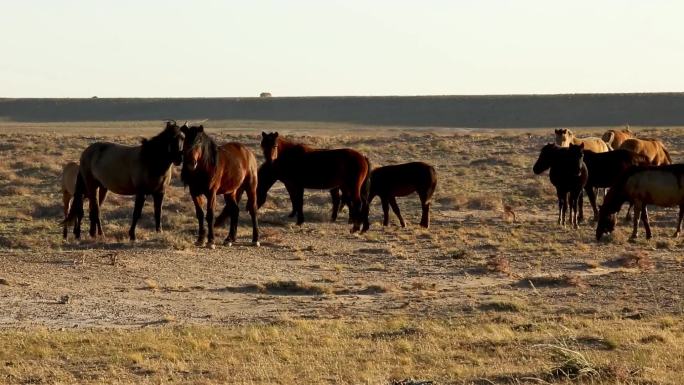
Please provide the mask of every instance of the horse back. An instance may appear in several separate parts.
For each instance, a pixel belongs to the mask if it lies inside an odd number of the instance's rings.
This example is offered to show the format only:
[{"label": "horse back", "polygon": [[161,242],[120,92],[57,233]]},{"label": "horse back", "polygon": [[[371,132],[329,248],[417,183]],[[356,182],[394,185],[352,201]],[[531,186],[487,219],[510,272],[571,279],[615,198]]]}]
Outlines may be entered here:
[{"label": "horse back", "polygon": [[247,182],[256,189],[257,185],[258,171],[256,158],[253,152],[241,143],[231,142],[219,146],[218,151],[218,163],[214,172],[215,175],[211,178],[211,184],[210,189],[216,189],[218,194],[222,194],[231,193],[237,190]]},{"label": "horse back", "polygon": [[640,202],[644,204],[654,204],[660,206],[672,206],[684,204],[684,165],[674,165],[679,167],[666,166],[658,167],[641,168],[633,172],[628,178],[624,186],[625,192],[631,200]]},{"label": "horse back", "polygon": [[343,186],[350,186],[358,183],[362,183],[368,173],[368,163],[362,154],[352,149],[333,149],[331,150],[316,150],[301,152],[293,155],[283,154],[277,161],[277,167],[281,180],[286,183],[291,182],[303,185],[304,188],[325,189]]},{"label": "horse back", "polygon": [[433,191],[437,181],[434,167],[429,164],[422,162],[412,162],[402,164],[379,167],[373,170],[371,174],[371,192],[375,195],[405,196],[417,191],[426,192]]}]

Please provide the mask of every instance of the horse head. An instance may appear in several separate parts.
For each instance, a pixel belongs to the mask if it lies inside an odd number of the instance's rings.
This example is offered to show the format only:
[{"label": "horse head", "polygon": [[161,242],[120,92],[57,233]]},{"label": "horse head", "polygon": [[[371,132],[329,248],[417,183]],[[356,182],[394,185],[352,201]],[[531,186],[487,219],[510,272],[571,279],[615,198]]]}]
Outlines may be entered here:
[{"label": "horse head", "polygon": [[555,143],[560,146],[563,147],[568,147],[574,138],[574,133],[570,130],[566,128],[561,128],[563,129],[557,129],[554,131],[555,135]]},{"label": "horse head", "polygon": [[275,161],[278,157],[278,132],[268,133],[262,132],[261,146],[266,163],[271,163]]},{"label": "horse head", "polygon": [[533,172],[538,175],[551,167],[557,147],[554,143],[547,143],[542,149],[538,158],[533,167]]},{"label": "horse head", "polygon": [[182,144],[183,162],[183,168],[191,171],[195,170],[200,160],[205,156],[203,143],[204,137],[204,129],[203,125],[188,127],[187,122],[180,128],[185,136]]},{"label": "horse head", "polygon": [[608,211],[605,204],[599,207],[599,214],[597,226],[596,231],[596,240],[599,242],[603,234],[608,234],[612,233],[615,227],[617,220],[616,213],[608,213]]}]

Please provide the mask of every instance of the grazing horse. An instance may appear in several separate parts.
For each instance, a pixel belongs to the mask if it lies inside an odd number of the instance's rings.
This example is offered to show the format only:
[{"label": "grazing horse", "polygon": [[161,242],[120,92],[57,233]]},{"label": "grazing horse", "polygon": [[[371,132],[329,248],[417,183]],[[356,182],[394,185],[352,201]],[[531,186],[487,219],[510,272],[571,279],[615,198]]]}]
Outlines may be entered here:
[{"label": "grazing horse", "polygon": [[364,232],[369,228],[368,215],[369,206],[375,196],[380,196],[383,212],[383,226],[389,226],[389,207],[391,207],[394,213],[399,219],[401,227],[406,227],[395,198],[405,196],[417,192],[421,202],[422,214],[420,227],[429,228],[429,212],[431,199],[436,187],[437,182],[436,173],[434,167],[424,162],[413,162],[403,164],[393,165],[376,168],[371,173],[370,191],[367,204],[364,211]]},{"label": "grazing horse", "polygon": [[682,221],[684,217],[684,163],[664,166],[634,167],[622,175],[610,189],[599,212],[599,219],[596,231],[596,240],[600,240],[603,234],[610,233],[614,230],[616,222],[616,214],[620,209],[623,203],[628,201],[633,203],[635,212],[631,239],[637,238],[638,233],[639,219],[643,220],[647,239],[652,237],[648,214],[646,206],[650,204],[663,207],[679,206],[679,214],[674,237],[678,237],[681,231]]},{"label": "grazing horse", "polygon": [[614,129],[608,130],[603,134],[601,139],[614,149],[619,149],[624,141],[628,139],[635,138],[635,134],[631,131],[629,127],[620,130]]},{"label": "grazing horse", "polygon": [[[549,143],[542,148],[538,159],[534,165],[533,170],[535,174],[540,174],[544,171],[550,168],[549,176],[552,183],[555,187],[557,192],[559,208],[558,224],[565,227],[565,219],[568,206],[568,195],[570,200],[571,218],[572,225],[577,229],[578,221],[582,221],[582,207],[578,203],[582,194],[582,190],[587,183],[588,175],[587,167],[583,161],[584,144],[576,145],[572,144],[568,147],[561,147],[553,143]],[[580,213],[578,219],[578,208]]]},{"label": "grazing horse", "polygon": [[644,166],[649,164],[648,159],[643,156],[624,149],[618,149],[613,151],[601,153],[595,153],[588,150],[584,150],[584,159],[588,172],[588,179],[585,187],[585,191],[589,199],[594,215],[594,220],[598,220],[598,211],[596,203],[596,199],[595,188],[607,188],[611,187],[620,175],[633,166]]},{"label": "grazing horse", "polygon": [[146,195],[153,195],[156,232],[161,232],[161,211],[164,194],[172,176],[172,164],[180,165],[182,161],[182,151],[183,135],[175,121],[168,121],[164,130],[152,139],[143,139],[141,146],[128,146],[105,142],[99,142],[92,144],[83,151],[80,160],[80,165],[73,202],[64,224],[77,220],[74,230],[75,237],[80,239],[80,223],[83,216],[83,197],[89,199],[90,236],[94,237],[97,229],[98,235],[103,235],[99,211],[98,190],[101,197],[108,191],[122,195],[135,195],[135,203],[129,235],[131,241],[135,240],[135,227],[141,215]]},{"label": "grazing horse", "polygon": [[585,149],[598,153],[610,151],[613,149],[609,145],[600,138],[596,137],[581,138],[577,138],[571,130],[564,128],[555,130],[555,143],[561,147],[569,147],[571,143],[577,145],[584,144]]},{"label": "grazing horse", "polygon": [[[343,196],[348,197],[351,203],[350,215],[353,223],[352,232],[359,231],[363,219],[362,214],[363,207],[367,202],[367,195],[371,169],[369,161],[360,153],[351,149],[318,150],[302,144],[295,143],[279,136],[277,132],[267,134],[263,131],[261,144],[266,164],[272,165],[272,180],[279,180],[283,182],[291,198],[298,225],[304,223],[303,208],[303,199],[304,189],[332,189],[339,188]],[[262,189],[258,201],[264,203],[268,189]]]},{"label": "grazing horse", "polygon": [[631,138],[626,140],[622,143],[620,148],[631,151],[635,153],[640,154],[648,158],[651,165],[656,166],[672,164],[672,160],[667,150],[664,145],[660,140],[652,139],[643,139]]},{"label": "grazing horse", "polygon": [[[79,169],[79,164],[72,161],[66,164],[63,168],[62,177],[62,185],[61,185],[63,201],[64,216],[66,220],[75,192]],[[107,190],[101,188],[99,195],[99,205],[101,206],[106,198]],[[68,228],[66,221],[63,226],[63,239],[67,240]],[[76,227],[76,222],[74,224]]]},{"label": "grazing horse", "polygon": [[[194,204],[199,227],[198,238],[196,244],[202,246],[206,238],[208,248],[214,248],[214,226],[221,226],[229,216],[230,218],[229,234],[223,243],[230,246],[236,239],[239,211],[238,203],[243,192],[247,193],[247,209],[251,217],[252,225],[252,242],[255,246],[259,246],[259,239],[257,219],[257,207],[256,203],[258,179],[256,158],[251,150],[239,143],[228,143],[218,146],[214,140],[205,133],[203,125],[190,127],[183,125],[180,130],[186,135],[183,145],[184,158],[181,178],[184,184],[188,186]],[[224,209],[214,222],[214,212],[217,194],[223,194],[226,204]],[[202,209],[203,197],[207,198],[206,218],[208,229],[208,234],[204,226],[205,214]]]}]

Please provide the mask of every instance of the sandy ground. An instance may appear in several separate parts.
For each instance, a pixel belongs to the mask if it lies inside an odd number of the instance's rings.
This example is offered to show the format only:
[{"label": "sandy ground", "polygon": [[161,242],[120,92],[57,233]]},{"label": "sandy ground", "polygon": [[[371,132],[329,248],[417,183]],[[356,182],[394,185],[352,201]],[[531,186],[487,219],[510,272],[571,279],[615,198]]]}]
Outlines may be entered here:
[{"label": "sandy ground", "polygon": [[[56,126],[3,124],[0,147],[0,328],[20,328],[38,325],[51,328],[94,327],[142,327],[171,321],[183,324],[228,324],[296,318],[317,319],[351,319],[401,315],[424,317],[466,317],[494,306],[522,306],[535,315],[581,314],[598,318],[629,317],[636,319],[652,314],[683,314],[684,246],[681,240],[670,239],[677,213],[672,209],[654,209],[654,240],[627,242],[629,228],[623,224],[612,238],[597,245],[591,221],[576,230],[555,225],[555,195],[546,175],[534,176],[530,169],[542,145],[552,139],[552,130],[508,130],[487,131],[335,127],[311,125],[302,129],[286,123],[280,133],[320,147],[354,147],[367,154],[375,166],[421,159],[435,165],[439,178],[430,230],[419,229],[419,203],[416,195],[398,199],[409,228],[402,229],[393,215],[390,227],[382,228],[379,199],[372,204],[372,229],[365,235],[350,235],[346,211],[336,223],[329,223],[330,203],[326,192],[308,192],[305,201],[306,224],[299,227],[288,217],[289,203],[282,185],[277,184],[261,214],[262,248],[249,246],[248,214],[242,210],[238,244],[210,250],[193,246],[197,224],[188,194],[176,179],[165,203],[163,234],[154,234],[151,223],[151,204],[146,205],[138,232],[141,240],[132,245],[125,237],[132,210],[132,198],[111,196],[102,209],[107,239],[61,242],[59,176],[62,163],[77,158],[88,143],[102,139],[130,143],[154,133],[158,124],[144,123],[138,132],[134,123],[104,125],[73,124]],[[238,140],[246,143],[258,154],[258,132],[279,128],[274,124],[238,123],[206,127],[219,141]],[[662,137],[678,161],[684,148],[681,129],[641,129],[644,135]],[[516,221],[504,214],[504,204],[516,212]],[[596,128],[580,134],[599,135],[604,129]],[[218,239],[225,237],[227,229],[219,229]],[[588,202],[584,211],[592,218]]]}]

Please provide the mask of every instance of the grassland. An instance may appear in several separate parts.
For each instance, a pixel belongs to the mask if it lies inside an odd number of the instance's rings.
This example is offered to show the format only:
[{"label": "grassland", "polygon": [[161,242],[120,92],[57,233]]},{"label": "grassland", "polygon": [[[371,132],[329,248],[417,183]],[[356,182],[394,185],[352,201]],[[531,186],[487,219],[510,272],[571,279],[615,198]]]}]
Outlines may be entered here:
[{"label": "grassland", "polygon": [[[187,192],[176,178],[165,201],[164,234],[153,233],[150,204],[145,207],[136,245],[128,243],[126,233],[132,209],[132,198],[111,195],[102,210],[106,239],[61,242],[59,176],[63,162],[76,159],[85,145],[100,139],[132,144],[160,129],[159,122],[81,123],[1,123],[0,142],[0,383],[101,383],[378,384],[434,382],[438,384],[514,384],[543,383],[622,384],[680,384],[684,376],[683,240],[670,239],[676,217],[674,209],[653,209],[654,239],[628,242],[625,224],[604,242],[595,243],[591,222],[574,231],[555,226],[555,195],[546,175],[532,176],[531,167],[541,146],[552,139],[551,130],[480,130],[367,128],[349,125],[208,121],[208,131],[220,141],[241,140],[257,152],[259,132],[274,130],[319,147],[354,147],[367,154],[375,166],[420,159],[434,164],[439,175],[431,230],[420,229],[417,196],[398,200],[409,228],[381,227],[379,202],[373,202],[371,232],[350,236],[345,214],[337,223],[329,223],[330,202],[326,192],[308,192],[305,201],[306,224],[298,228],[288,216],[289,202],[282,186],[276,185],[260,214],[263,247],[250,247],[247,215],[243,212],[237,245],[209,250],[193,247],[196,218]],[[660,137],[668,146],[675,161],[682,159],[684,129],[637,129],[642,136]],[[605,128],[579,130],[582,135],[599,135]]]}]

